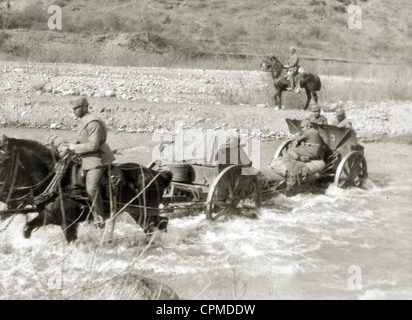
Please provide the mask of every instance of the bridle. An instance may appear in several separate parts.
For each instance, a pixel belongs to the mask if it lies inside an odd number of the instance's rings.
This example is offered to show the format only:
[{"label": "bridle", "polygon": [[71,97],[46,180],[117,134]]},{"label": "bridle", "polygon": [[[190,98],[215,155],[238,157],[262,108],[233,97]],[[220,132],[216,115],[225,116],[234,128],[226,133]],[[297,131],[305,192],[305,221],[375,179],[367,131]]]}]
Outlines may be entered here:
[{"label": "bridle", "polygon": [[277,60],[278,62],[277,58],[273,57],[270,58],[273,63],[267,63],[266,61],[262,63],[262,70],[268,72],[274,71],[273,70],[275,66]]},{"label": "bridle", "polygon": [[2,150],[0,151],[2,163],[4,163],[8,160],[9,166],[0,168],[3,170],[6,170],[6,175],[4,181],[0,182],[1,187],[0,192],[0,198],[5,200],[5,204],[8,205],[11,199],[11,197],[16,188],[15,185],[19,168],[23,166],[20,160],[20,153],[16,152],[16,148],[14,146],[11,156],[6,155],[6,153]]},{"label": "bridle", "polygon": [[[0,199],[8,206],[12,202],[21,202],[20,206],[28,204],[33,201],[33,197],[34,191],[44,184],[55,172],[57,168],[55,168],[43,179],[39,182],[33,185],[17,187],[16,182],[19,171],[23,170],[27,174],[26,169],[20,159],[20,152],[17,151],[17,147],[13,147],[11,155],[7,155],[5,151],[0,150],[0,170],[7,170],[4,180],[0,182]],[[27,190],[29,191],[21,197],[12,198],[12,195],[17,191],[24,191]],[[8,162],[8,166],[3,166],[4,162]]]},{"label": "bridle", "polygon": [[277,78],[278,79],[282,77],[284,71],[288,69],[283,66],[283,64],[277,58],[273,56],[274,57],[270,57],[271,63],[267,63],[266,61],[262,63],[262,70],[267,72],[271,72],[273,76],[273,71],[277,71],[276,70],[275,68],[276,64],[280,64],[280,65],[282,69],[279,74]]}]

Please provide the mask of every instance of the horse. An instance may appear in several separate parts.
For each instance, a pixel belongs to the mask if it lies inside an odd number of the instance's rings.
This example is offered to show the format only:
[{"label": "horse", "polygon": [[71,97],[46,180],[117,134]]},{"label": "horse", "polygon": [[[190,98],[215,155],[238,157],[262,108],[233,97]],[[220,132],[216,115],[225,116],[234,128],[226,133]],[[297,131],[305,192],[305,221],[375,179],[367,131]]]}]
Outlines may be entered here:
[{"label": "horse", "polygon": [[[37,212],[37,216],[25,223],[24,230],[24,237],[29,239],[33,230],[49,224],[61,225],[67,243],[77,240],[77,229],[80,222],[92,219],[92,213],[90,209],[90,202],[85,191],[84,182],[78,179],[79,160],[71,151],[61,156],[56,147],[45,145],[33,140],[20,139],[3,136],[0,145],[0,201],[5,203],[9,212]],[[129,213],[146,234],[152,232],[156,229],[167,231],[168,218],[160,215],[159,208],[165,189],[169,186],[172,179],[172,173],[168,171],[155,171],[135,163],[126,163],[122,164],[112,164],[111,169],[107,168],[101,182],[101,191],[104,201],[105,221],[109,218],[113,209],[121,208]]]},{"label": "horse", "polygon": [[[281,108],[282,102],[282,92],[286,90],[290,86],[290,82],[287,79],[287,70],[279,60],[273,55],[272,57],[266,57],[261,64],[261,69],[266,72],[270,72],[274,81],[275,93],[274,98],[277,105]],[[316,92],[321,90],[321,82],[319,76],[311,73],[300,72],[296,79],[297,83],[299,80],[300,87],[305,89],[307,100],[304,107],[306,111],[310,103],[312,96],[316,104],[318,103],[318,97]]]}]

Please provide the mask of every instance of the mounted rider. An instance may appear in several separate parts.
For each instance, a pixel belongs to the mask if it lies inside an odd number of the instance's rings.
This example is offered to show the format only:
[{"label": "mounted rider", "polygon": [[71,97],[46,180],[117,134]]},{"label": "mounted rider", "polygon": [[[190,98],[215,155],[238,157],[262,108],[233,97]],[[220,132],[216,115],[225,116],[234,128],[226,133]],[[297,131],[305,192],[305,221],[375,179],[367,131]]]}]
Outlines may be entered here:
[{"label": "mounted rider", "polygon": [[290,91],[295,90],[296,94],[300,92],[300,88],[298,85],[296,89],[295,88],[295,78],[298,73],[299,67],[299,58],[296,52],[296,48],[292,45],[289,49],[291,55],[289,58],[288,62],[284,67],[288,70],[287,77],[287,78],[290,82],[290,88],[286,89]]},{"label": "mounted rider", "polygon": [[99,185],[106,165],[110,165],[115,159],[112,151],[106,142],[107,136],[107,129],[104,122],[99,118],[88,111],[89,104],[86,98],[81,97],[71,102],[75,116],[79,119],[79,124],[77,129],[78,137],[74,144],[69,144],[68,148],[76,154],[80,155],[82,162],[81,168],[86,174],[86,190],[92,205],[92,211],[99,227],[104,228],[104,215],[103,200]]}]

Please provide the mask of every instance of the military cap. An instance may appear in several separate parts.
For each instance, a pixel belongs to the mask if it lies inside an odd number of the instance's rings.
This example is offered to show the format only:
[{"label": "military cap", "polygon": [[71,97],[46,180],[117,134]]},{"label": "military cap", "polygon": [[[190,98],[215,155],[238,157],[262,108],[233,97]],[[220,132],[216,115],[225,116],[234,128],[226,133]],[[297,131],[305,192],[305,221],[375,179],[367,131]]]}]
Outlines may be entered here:
[{"label": "military cap", "polygon": [[84,106],[88,106],[89,104],[86,98],[84,97],[80,97],[78,98],[71,101],[70,100],[70,105],[71,103],[73,109]]}]

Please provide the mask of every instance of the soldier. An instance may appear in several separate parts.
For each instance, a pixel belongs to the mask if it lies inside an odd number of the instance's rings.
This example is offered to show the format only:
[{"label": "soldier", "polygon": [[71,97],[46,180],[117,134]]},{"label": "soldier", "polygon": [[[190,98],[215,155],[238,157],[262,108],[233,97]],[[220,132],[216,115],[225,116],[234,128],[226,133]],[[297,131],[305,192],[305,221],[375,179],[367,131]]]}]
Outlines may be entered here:
[{"label": "soldier", "polygon": [[317,160],[321,158],[322,148],[323,144],[324,144],[323,140],[316,129],[312,128],[309,120],[303,120],[301,123],[301,128],[303,132],[295,138],[291,145],[291,147],[286,154],[291,158],[295,160],[299,160],[304,162],[308,162],[312,160]]},{"label": "soldier", "polygon": [[335,112],[335,118],[332,124],[333,125],[338,126],[336,127],[352,128],[352,124],[351,122],[346,116],[345,110],[342,108],[337,108]]},{"label": "soldier", "polygon": [[328,124],[328,122],[327,118],[323,115],[321,115],[321,108],[317,105],[313,105],[311,108],[312,114],[306,119],[309,120],[311,122],[319,124]]},{"label": "soldier", "polygon": [[82,160],[82,164],[81,168],[86,172],[86,190],[92,205],[92,211],[96,220],[96,224],[101,228],[105,227],[104,217],[103,199],[100,190],[99,184],[104,171],[104,166],[109,165],[113,162],[115,158],[110,148],[106,142],[107,136],[107,130],[103,121],[96,116],[91,114],[88,110],[89,103],[86,98],[82,97],[71,102],[75,116],[79,119],[80,123],[77,129],[78,135],[78,139],[75,144],[69,144],[68,148],[76,154],[80,155]]},{"label": "soldier", "polygon": [[[288,62],[284,67],[289,70],[288,71],[288,78],[290,81],[290,91],[295,89],[295,77],[298,73],[299,67],[299,58],[296,52],[296,47],[292,46],[288,49],[291,53],[291,55]],[[299,93],[299,87],[297,87],[295,91],[295,92]]]}]

